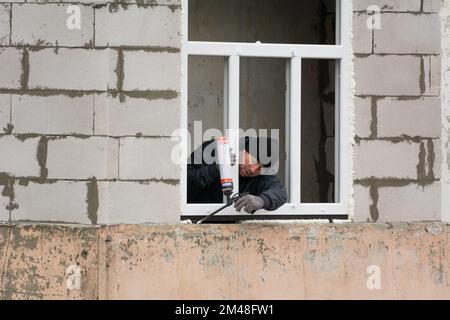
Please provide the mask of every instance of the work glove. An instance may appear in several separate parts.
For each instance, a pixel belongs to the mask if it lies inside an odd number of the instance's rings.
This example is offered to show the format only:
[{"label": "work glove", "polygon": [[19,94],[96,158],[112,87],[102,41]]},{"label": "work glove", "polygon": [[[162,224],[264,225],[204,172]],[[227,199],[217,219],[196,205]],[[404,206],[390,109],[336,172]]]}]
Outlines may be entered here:
[{"label": "work glove", "polygon": [[234,206],[239,213],[243,207],[245,212],[253,214],[256,211],[260,209],[264,208],[265,203],[263,199],[261,197],[250,195],[246,195],[236,201],[234,205]]}]

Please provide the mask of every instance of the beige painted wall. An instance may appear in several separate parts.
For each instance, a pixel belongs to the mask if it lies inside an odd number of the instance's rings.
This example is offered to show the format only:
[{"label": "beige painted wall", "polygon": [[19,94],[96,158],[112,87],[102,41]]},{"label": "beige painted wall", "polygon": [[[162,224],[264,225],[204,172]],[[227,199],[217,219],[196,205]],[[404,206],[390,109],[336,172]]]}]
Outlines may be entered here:
[{"label": "beige painted wall", "polygon": [[[0,271],[0,299],[260,299],[450,299],[450,225],[439,223],[354,224],[349,225],[282,223],[254,223],[237,225],[125,225],[96,228],[92,227],[83,228],[71,226],[0,226],[0,265],[4,266]],[[379,267],[380,289],[368,289],[367,282],[370,276],[366,270]],[[78,279],[80,285],[78,290],[74,285]],[[79,278],[75,267],[79,266]]]}]

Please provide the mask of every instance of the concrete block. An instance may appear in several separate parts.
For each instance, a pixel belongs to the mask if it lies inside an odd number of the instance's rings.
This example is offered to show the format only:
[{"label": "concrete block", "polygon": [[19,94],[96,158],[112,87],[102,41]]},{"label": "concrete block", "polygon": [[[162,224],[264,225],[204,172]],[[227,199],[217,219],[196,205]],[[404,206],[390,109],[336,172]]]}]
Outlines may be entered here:
[{"label": "concrete block", "polygon": [[413,56],[382,56],[372,55],[367,57],[354,57],[354,69],[357,95],[394,95],[398,96],[405,95],[421,95],[421,58]]},{"label": "concrete block", "polygon": [[371,113],[372,107],[372,98],[366,98],[354,97],[355,105],[355,136],[362,138],[368,138],[371,134],[371,127],[372,117]]},{"label": "concrete block", "polygon": [[15,202],[19,207],[11,212],[11,221],[40,221],[57,222],[76,223],[91,224],[87,212],[87,204],[86,200],[87,194],[87,189],[86,182],[62,181],[51,183],[41,183],[29,182],[26,184],[14,184]]},{"label": "concrete block", "polygon": [[0,89],[20,89],[21,85],[22,67],[22,60],[23,50],[15,48],[9,47],[7,48],[0,48],[0,75],[1,73],[0,82]]},{"label": "concrete block", "polygon": [[353,16],[353,52],[356,53],[367,54],[372,53],[372,31],[369,27],[372,19],[370,15],[363,13],[354,13]]},{"label": "concrete block", "polygon": [[394,98],[386,98],[377,100],[377,128],[379,137],[397,137],[402,135],[426,137],[437,138],[441,136],[441,102],[440,98],[429,97],[425,98],[424,97],[414,100],[405,100]]},{"label": "concrete block", "polygon": [[75,49],[61,48],[56,52],[52,49],[45,49],[37,51],[30,51],[29,56],[30,73],[29,76],[29,89],[42,89],[46,88],[51,89],[88,90],[107,90],[116,88],[117,77],[115,71],[117,64],[117,51],[109,49]]},{"label": "concrete block", "polygon": [[398,178],[417,179],[417,167],[419,160],[419,153],[420,149],[418,143],[408,142],[401,142],[395,143],[388,141],[377,140],[373,141],[362,140],[359,144],[355,145],[354,150],[354,157],[355,179],[361,179],[374,177],[377,178]]},{"label": "concrete block", "polygon": [[440,220],[440,215],[441,193],[440,183],[437,182],[427,186],[422,186],[413,184],[399,187],[382,187],[378,189],[379,196],[378,205],[379,217],[380,221],[387,221],[391,222],[400,221],[436,221]]},{"label": "concrete block", "polygon": [[0,45],[9,45],[10,41],[10,15],[11,5],[9,4],[1,4],[0,7]]},{"label": "concrete block", "polygon": [[117,10],[110,10],[115,5],[110,5],[99,8],[95,12],[95,41],[97,46],[150,46],[180,48],[181,44],[181,10],[177,9],[173,9],[167,6],[160,6],[142,7],[133,5],[117,7]]},{"label": "concrete block", "polygon": [[95,95],[95,135],[121,136],[128,135],[167,136],[172,135],[173,131],[180,128],[180,110],[181,108],[179,99],[152,99],[152,100],[127,97],[125,101],[121,102],[119,97],[114,97],[108,94]]},{"label": "concrete block", "polygon": [[353,187],[354,193],[353,197],[354,203],[354,218],[355,222],[368,222],[372,221],[370,213],[370,207],[373,203],[370,194],[370,188],[366,186],[355,184]]},{"label": "concrete block", "polygon": [[113,224],[124,223],[128,224],[141,223],[175,223],[179,222],[181,209],[180,208],[180,186],[161,182],[152,182],[146,183],[117,181],[115,182],[98,182],[99,200],[98,219],[98,223],[103,224]]},{"label": "concrete block", "polygon": [[424,89],[423,95],[435,96],[439,96],[441,87],[441,56],[425,56],[421,59],[423,59],[423,64],[422,85]]},{"label": "concrete block", "polygon": [[64,134],[80,134],[91,135],[93,132],[93,95],[86,95],[79,97],[72,97],[60,95],[56,96],[48,96],[18,95],[14,94],[12,98],[12,110],[14,129],[14,133]]},{"label": "concrete block", "polygon": [[127,91],[140,90],[180,90],[181,64],[181,55],[178,53],[166,53],[137,51],[124,52],[124,74],[123,89]]},{"label": "concrete block", "polygon": [[440,1],[442,0],[423,0],[423,12],[432,13],[439,13],[441,8],[441,4]]},{"label": "concrete block", "polygon": [[0,173],[6,173],[18,177],[40,177],[40,168],[37,157],[38,152],[38,148],[40,137],[34,137],[21,140],[11,135],[0,136]]},{"label": "concrete block", "polygon": [[374,52],[378,53],[415,54],[440,54],[440,19],[438,14],[412,14],[386,13],[381,15],[381,29],[374,29]]},{"label": "concrete block", "polygon": [[178,142],[173,141],[169,138],[122,138],[120,141],[120,162],[119,173],[120,179],[130,180],[147,179],[180,179],[180,166],[172,160],[172,152],[175,152]]},{"label": "concrete block", "polygon": [[378,6],[382,12],[385,11],[420,12],[421,8],[421,0],[353,0],[353,11],[366,11],[371,6]]},{"label": "concrete block", "polygon": [[13,5],[12,13],[13,17],[12,22],[12,45],[51,46],[91,46],[93,41],[94,9],[90,6],[66,4],[28,4],[17,4]]},{"label": "concrete block", "polygon": [[94,177],[98,179],[113,179],[118,177],[118,142],[116,139],[103,137],[92,137],[84,139],[73,137],[64,138],[48,141],[47,167],[49,179],[88,179]]},{"label": "concrete block", "polygon": [[4,133],[8,131],[8,125],[10,122],[11,99],[11,94],[10,94],[2,93],[4,94],[0,94],[0,133]]}]

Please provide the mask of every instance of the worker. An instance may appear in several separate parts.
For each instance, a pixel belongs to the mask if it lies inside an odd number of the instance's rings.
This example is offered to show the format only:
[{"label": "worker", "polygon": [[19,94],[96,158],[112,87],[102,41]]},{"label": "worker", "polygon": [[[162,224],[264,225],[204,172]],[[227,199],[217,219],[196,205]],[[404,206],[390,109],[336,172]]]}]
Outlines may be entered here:
[{"label": "worker", "polygon": [[[239,213],[242,209],[248,213],[253,213],[261,208],[270,211],[275,210],[287,202],[287,193],[285,188],[278,178],[274,175],[261,174],[263,169],[271,166],[273,156],[271,152],[274,141],[269,138],[261,138],[245,137],[240,140],[239,183],[239,193],[249,193],[235,202],[234,206]],[[223,195],[220,180],[220,173],[218,165],[215,160],[210,162],[204,160],[209,155],[213,159],[215,159],[215,140],[211,140],[203,143],[200,147],[191,154],[188,164],[187,171],[187,203],[223,203]],[[260,143],[266,143],[267,156],[271,160],[264,162],[262,161],[260,155]],[[233,166],[237,157],[233,154],[231,157]]]}]

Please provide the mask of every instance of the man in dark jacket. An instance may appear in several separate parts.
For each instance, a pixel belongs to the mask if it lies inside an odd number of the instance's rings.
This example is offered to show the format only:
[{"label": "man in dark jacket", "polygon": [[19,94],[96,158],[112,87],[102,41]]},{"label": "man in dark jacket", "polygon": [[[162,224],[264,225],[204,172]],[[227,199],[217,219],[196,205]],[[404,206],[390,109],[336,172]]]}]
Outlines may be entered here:
[{"label": "man in dark jacket", "polygon": [[[248,194],[237,201],[234,205],[238,212],[243,208],[245,212],[254,213],[256,210],[263,209],[270,211],[275,210],[287,202],[287,194],[285,188],[276,176],[272,175],[261,175],[261,171],[263,167],[270,166],[271,163],[262,163],[259,156],[260,138],[254,138],[246,137],[241,140],[240,146],[239,181],[239,192]],[[189,163],[187,169],[187,197],[188,203],[223,203],[223,195],[220,182],[220,172],[217,164],[205,161],[205,154],[209,154],[213,158],[215,158],[215,141],[211,140],[206,142],[191,154]],[[271,139],[264,139],[270,156],[270,151]],[[253,139],[256,139],[257,148],[250,148]]]}]

